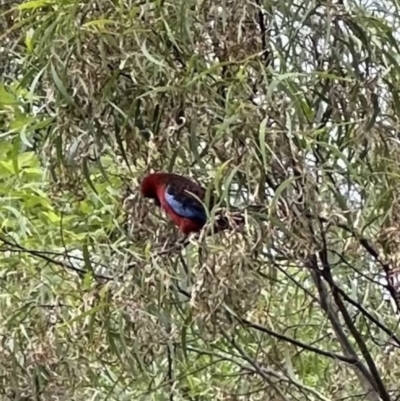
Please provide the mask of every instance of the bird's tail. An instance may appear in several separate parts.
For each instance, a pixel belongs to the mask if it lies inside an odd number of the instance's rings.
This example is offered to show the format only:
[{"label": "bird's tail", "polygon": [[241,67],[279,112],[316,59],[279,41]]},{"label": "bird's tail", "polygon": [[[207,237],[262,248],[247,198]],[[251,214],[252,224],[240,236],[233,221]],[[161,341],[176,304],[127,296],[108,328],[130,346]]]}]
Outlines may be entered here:
[{"label": "bird's tail", "polygon": [[262,220],[266,220],[268,213],[268,207],[264,205],[253,204],[251,205],[246,205],[245,209],[239,209],[237,208],[232,210],[232,207],[228,210],[224,208],[218,209],[215,213],[214,228],[215,232],[218,232],[226,230],[236,230],[244,226],[246,222],[246,215],[257,215],[258,218]]},{"label": "bird's tail", "polygon": [[245,215],[242,211],[233,211],[235,212],[224,210],[218,210],[215,215],[214,226],[214,231],[219,232],[226,230],[236,230],[244,225],[246,220]]}]

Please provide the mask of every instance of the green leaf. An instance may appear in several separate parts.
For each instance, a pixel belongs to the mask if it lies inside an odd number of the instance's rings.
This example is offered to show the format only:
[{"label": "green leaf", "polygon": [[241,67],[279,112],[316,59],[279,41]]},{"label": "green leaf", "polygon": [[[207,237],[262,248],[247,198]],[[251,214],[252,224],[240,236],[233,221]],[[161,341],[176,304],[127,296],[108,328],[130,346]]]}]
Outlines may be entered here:
[{"label": "green leaf", "polygon": [[8,106],[17,105],[18,103],[16,97],[6,90],[5,86],[1,83],[0,84],[0,106],[3,105]]},{"label": "green leaf", "polygon": [[86,157],[84,157],[82,161],[82,164],[84,176],[90,187],[93,191],[95,193],[98,195],[98,193],[91,179],[90,174],[90,173]]},{"label": "green leaf", "polygon": [[49,0],[34,0],[32,1],[28,1],[18,5],[17,8],[19,11],[28,10],[35,10],[33,9],[44,7],[48,5],[50,5],[53,3]]},{"label": "green leaf", "polygon": [[50,66],[51,74],[55,84],[57,88],[67,102],[68,103],[72,105],[74,104],[74,102],[72,98],[68,93],[55,68],[53,63],[51,61]]},{"label": "green leaf", "polygon": [[165,67],[165,65],[163,61],[160,61],[158,60],[149,53],[146,47],[146,41],[145,39],[141,45],[139,45],[144,55],[148,60],[157,65],[161,67]]}]

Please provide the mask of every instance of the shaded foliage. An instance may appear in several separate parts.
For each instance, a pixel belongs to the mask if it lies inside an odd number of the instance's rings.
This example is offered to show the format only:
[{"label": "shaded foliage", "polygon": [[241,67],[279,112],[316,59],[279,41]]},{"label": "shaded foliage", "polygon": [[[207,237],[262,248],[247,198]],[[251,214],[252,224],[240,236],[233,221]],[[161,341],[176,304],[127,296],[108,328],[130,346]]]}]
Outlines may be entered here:
[{"label": "shaded foliage", "polygon": [[[400,396],[398,386],[399,365],[398,210],[399,145],[398,40],[399,12],[397,2],[292,2],[191,0],[134,2],[34,0],[3,4],[0,15],[0,163],[1,269],[0,380],[3,399],[182,400],[395,400]],[[172,171],[196,178],[220,197],[220,206],[244,213],[247,224],[229,232],[195,238],[184,250],[173,247],[178,235],[166,218],[138,195],[139,179],[152,170]]]}]

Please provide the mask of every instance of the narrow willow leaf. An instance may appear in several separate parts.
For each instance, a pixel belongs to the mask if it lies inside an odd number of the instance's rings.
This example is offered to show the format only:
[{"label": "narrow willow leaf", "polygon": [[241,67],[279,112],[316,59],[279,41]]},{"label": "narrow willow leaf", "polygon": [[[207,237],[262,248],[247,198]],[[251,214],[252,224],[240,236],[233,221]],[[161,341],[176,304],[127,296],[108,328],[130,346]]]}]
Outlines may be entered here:
[{"label": "narrow willow leaf", "polygon": [[74,103],[73,99],[72,98],[68,93],[63,83],[59,77],[53,63],[50,63],[50,68],[52,77],[57,88],[67,102],[68,103],[73,105]]},{"label": "narrow willow leaf", "polygon": [[9,92],[1,82],[0,85],[0,106],[4,105],[7,106],[17,105],[18,103],[16,97]]},{"label": "narrow willow leaf", "polygon": [[83,172],[86,180],[90,187],[97,196],[98,194],[97,190],[95,187],[91,179],[90,174],[88,163],[86,157],[84,157],[82,161]]}]

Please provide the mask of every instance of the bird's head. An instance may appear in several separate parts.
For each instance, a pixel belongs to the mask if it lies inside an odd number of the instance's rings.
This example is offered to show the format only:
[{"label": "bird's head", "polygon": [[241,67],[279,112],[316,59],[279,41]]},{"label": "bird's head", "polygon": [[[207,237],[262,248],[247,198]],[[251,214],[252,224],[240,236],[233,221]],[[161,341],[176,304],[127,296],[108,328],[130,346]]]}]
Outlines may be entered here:
[{"label": "bird's head", "polygon": [[170,178],[168,173],[153,173],[146,176],[143,180],[140,187],[140,191],[145,198],[149,198],[154,200],[156,205],[160,207],[160,202],[158,196],[158,191],[161,187],[165,187],[168,183],[169,178]]}]

